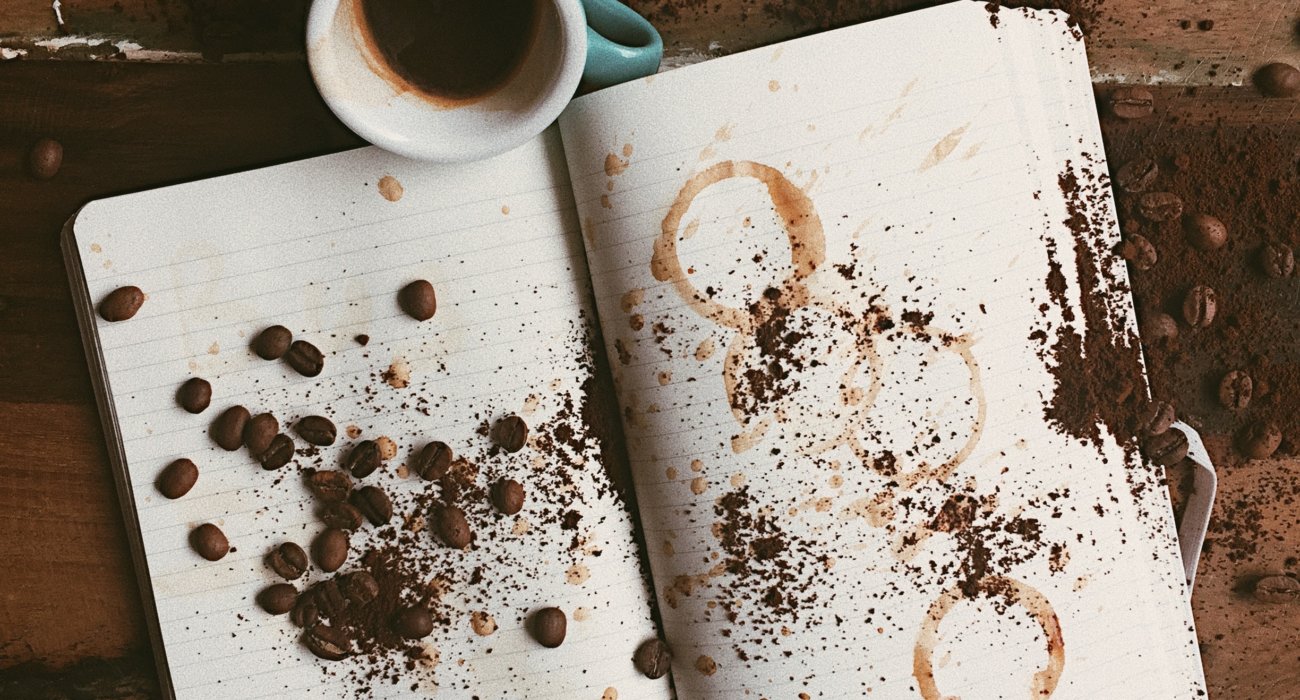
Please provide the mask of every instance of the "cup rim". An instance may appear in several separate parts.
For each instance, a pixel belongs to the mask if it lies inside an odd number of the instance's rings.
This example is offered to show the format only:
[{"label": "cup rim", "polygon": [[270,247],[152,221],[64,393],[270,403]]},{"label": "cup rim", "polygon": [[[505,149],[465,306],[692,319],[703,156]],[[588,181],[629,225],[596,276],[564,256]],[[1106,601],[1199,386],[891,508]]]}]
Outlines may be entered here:
[{"label": "cup rim", "polygon": [[[582,76],[587,51],[585,14],[580,0],[547,0],[558,12],[562,38],[560,69],[549,90],[531,111],[503,128],[488,128],[457,138],[421,138],[418,133],[406,133],[407,138],[400,141],[391,139],[368,118],[369,109],[358,107],[338,98],[338,92],[330,83],[332,76],[320,67],[318,44],[328,35],[341,0],[313,0],[306,22],[306,42],[308,67],[318,92],[332,113],[350,129],[368,142],[391,152],[413,159],[447,163],[480,160],[515,148],[545,130],[562,112],[576,91]],[[357,61],[365,60],[358,54]]]}]

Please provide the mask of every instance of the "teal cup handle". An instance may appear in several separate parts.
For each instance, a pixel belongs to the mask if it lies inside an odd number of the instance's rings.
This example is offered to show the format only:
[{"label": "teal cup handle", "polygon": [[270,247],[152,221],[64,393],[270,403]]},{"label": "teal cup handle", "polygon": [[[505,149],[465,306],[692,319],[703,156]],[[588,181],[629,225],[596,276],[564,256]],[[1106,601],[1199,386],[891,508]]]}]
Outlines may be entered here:
[{"label": "teal cup handle", "polygon": [[582,0],[587,20],[587,54],[583,77],[584,82],[593,88],[601,88],[654,74],[658,69],[663,53],[662,39],[656,29],[646,20],[633,10],[617,0]]}]

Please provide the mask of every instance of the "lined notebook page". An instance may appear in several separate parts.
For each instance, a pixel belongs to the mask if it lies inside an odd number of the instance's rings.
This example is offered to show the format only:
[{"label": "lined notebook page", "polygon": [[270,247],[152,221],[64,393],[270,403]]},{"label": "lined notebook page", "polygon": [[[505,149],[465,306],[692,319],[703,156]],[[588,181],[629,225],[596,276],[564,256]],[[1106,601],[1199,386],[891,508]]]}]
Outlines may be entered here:
[{"label": "lined notebook page", "polygon": [[[629,661],[638,643],[655,633],[629,515],[599,457],[599,441],[584,420],[592,376],[589,289],[559,138],[553,131],[514,152],[479,164],[437,168],[368,149],[92,203],[77,218],[68,253],[79,261],[90,303],[122,284],[139,285],[149,296],[136,318],[111,325],[91,315],[93,349],[117,431],[108,431],[114,458],[125,465],[147,560],[147,569],[173,685],[179,698],[392,697],[668,698],[669,685],[640,676]],[[379,484],[394,496],[397,515],[387,528],[362,527],[343,572],[357,567],[360,553],[400,535],[416,543],[407,551],[418,577],[443,590],[434,613],[447,619],[423,643],[425,659],[408,671],[400,655],[377,664],[356,658],[329,664],[310,655],[287,616],[271,617],[253,604],[259,590],[278,579],[262,562],[270,546],[288,540],[306,546],[322,528],[300,474],[302,468],[334,469],[350,444],[383,435],[397,443],[397,456],[360,484]],[[450,550],[437,543],[423,521],[439,487],[405,472],[408,458],[430,440],[443,440],[477,469],[476,489],[507,475],[526,485],[526,507],[515,517],[499,516],[483,496],[463,503],[477,538],[471,551]],[[339,426],[340,442],[314,456],[302,440],[294,465],[266,473],[243,451],[223,452],[207,437],[208,422],[232,403],[277,416],[284,427],[303,415],[324,414]],[[325,352],[325,371],[315,380],[296,375],[285,363],[260,360],[247,348],[254,333],[281,323]],[[526,634],[524,615],[553,604],[569,614],[568,639],[559,649],[543,649]],[[530,444],[517,454],[493,453],[481,427],[512,412],[524,416],[531,429]],[[435,285],[439,307],[435,318],[420,324],[398,311],[395,292],[410,280],[422,278]],[[201,476],[188,496],[169,502],[152,485],[160,469],[179,456],[197,462]],[[201,522],[216,522],[229,537],[233,551],[220,562],[206,562],[187,547],[188,532]],[[192,417],[176,406],[175,389],[191,375],[213,382],[213,406]],[[471,613],[491,615],[496,631],[481,635],[471,626]],[[315,569],[298,587],[323,578]]]},{"label": "lined notebook page", "polygon": [[[674,683],[682,697],[1186,697],[1204,689],[1165,502],[1159,493],[1132,494],[1124,453],[1112,443],[1097,450],[1047,426],[1043,411],[1056,383],[1030,336],[1063,320],[1047,289],[1047,244],[1066,214],[1056,181],[1063,155],[1096,144],[1082,49],[1059,38],[1063,25],[994,28],[983,5],[961,2],[741,54],[580,98],[561,119],[601,320],[620,395],[657,594],[675,656]],[[1064,294],[1077,314],[1078,288]]]}]

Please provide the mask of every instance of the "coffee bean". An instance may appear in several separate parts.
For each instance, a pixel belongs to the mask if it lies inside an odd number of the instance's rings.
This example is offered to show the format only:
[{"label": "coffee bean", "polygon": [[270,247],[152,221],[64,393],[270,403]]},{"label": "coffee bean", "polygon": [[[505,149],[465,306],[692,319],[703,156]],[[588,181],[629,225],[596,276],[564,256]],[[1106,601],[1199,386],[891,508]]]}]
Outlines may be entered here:
[{"label": "coffee bean", "polygon": [[374,440],[363,440],[354,446],[345,460],[344,467],[356,478],[364,478],[373,473],[380,465],[380,449]]},{"label": "coffee bean", "polygon": [[314,597],[319,614],[333,622],[339,622],[349,603],[343,594],[337,582],[333,579],[326,579],[312,587],[310,592]]},{"label": "coffee bean", "polygon": [[292,332],[286,327],[279,325],[273,325],[260,332],[255,338],[252,344],[252,348],[257,355],[266,360],[275,360],[285,355],[289,348],[292,341]]},{"label": "coffee bean", "polygon": [[1272,97],[1292,97],[1300,94],[1300,69],[1285,63],[1276,62],[1268,64],[1261,68],[1255,73],[1254,78],[1257,87],[1266,95]]},{"label": "coffee bean", "polygon": [[559,647],[564,641],[567,630],[567,619],[563,611],[555,607],[548,607],[539,610],[532,615],[530,629],[535,639],[542,645],[549,648]]},{"label": "coffee bean", "polygon": [[161,471],[155,485],[159,492],[169,499],[178,499],[187,494],[196,482],[199,475],[197,467],[190,459],[182,458],[174,461]]},{"label": "coffee bean", "polygon": [[223,558],[229,551],[229,543],[225,535],[215,524],[205,523],[192,530],[190,539],[193,549],[201,556],[210,561],[217,561]]},{"label": "coffee bean", "polygon": [[1290,276],[1294,270],[1295,262],[1292,248],[1282,243],[1269,242],[1264,245],[1260,254],[1262,268],[1269,277],[1276,278],[1282,278]]},{"label": "coffee bean", "polygon": [[242,432],[243,443],[255,458],[259,458],[267,452],[273,439],[279,432],[279,422],[271,413],[263,413],[249,419]]},{"label": "coffee bean", "polygon": [[1300,600],[1300,581],[1290,576],[1284,575],[1276,575],[1262,578],[1256,582],[1253,591],[1254,597],[1261,602],[1276,604],[1292,603]]},{"label": "coffee bean", "polygon": [[353,571],[341,577],[339,587],[343,594],[352,605],[361,606],[367,605],[379,595],[379,587],[372,575],[364,571]]},{"label": "coffee bean", "polygon": [[351,499],[352,504],[374,525],[380,526],[389,522],[393,513],[393,508],[390,498],[381,488],[374,486],[365,486],[352,494]]},{"label": "coffee bean", "polygon": [[1162,433],[1147,437],[1143,444],[1143,452],[1151,461],[1161,466],[1168,467],[1177,463],[1187,456],[1189,446],[1186,435],[1180,430],[1170,429]]},{"label": "coffee bean", "polygon": [[308,560],[306,552],[298,545],[292,542],[285,542],[273,548],[266,555],[266,563],[277,574],[287,580],[296,580],[304,574],[308,567]]},{"label": "coffee bean", "polygon": [[54,139],[42,138],[34,144],[28,155],[28,165],[30,174],[38,179],[47,180],[55,176],[61,168],[64,152],[62,144]]},{"label": "coffee bean", "polygon": [[1218,397],[1221,404],[1226,408],[1233,411],[1243,411],[1252,399],[1253,387],[1252,377],[1243,370],[1235,370],[1228,373],[1222,378],[1218,388]]},{"label": "coffee bean", "polygon": [[506,515],[514,515],[522,509],[525,495],[523,486],[518,482],[514,480],[502,478],[493,485],[491,494],[492,500],[497,510]]},{"label": "coffee bean", "polygon": [[204,411],[210,404],[212,393],[211,383],[201,378],[192,377],[181,385],[177,392],[177,403],[188,412],[194,414],[198,414]]},{"label": "coffee bean", "polygon": [[243,431],[250,417],[249,411],[244,407],[236,405],[227,409],[216,418],[211,425],[209,431],[210,436],[214,442],[227,451],[237,450],[243,444]]},{"label": "coffee bean", "polygon": [[341,502],[347,500],[352,488],[352,481],[350,476],[345,472],[333,470],[311,472],[307,477],[307,485],[316,497],[325,502]]},{"label": "coffee bean", "polygon": [[1159,169],[1155,160],[1148,158],[1140,158],[1128,162],[1116,172],[1115,183],[1120,189],[1130,193],[1140,193],[1149,189],[1154,183],[1159,173]]},{"label": "coffee bean", "polygon": [[311,377],[317,376],[322,372],[324,365],[324,357],[320,350],[310,343],[302,340],[296,340],[290,346],[285,356],[289,365],[302,376]]},{"label": "coffee bean", "polygon": [[1144,318],[1141,330],[1144,342],[1155,342],[1175,339],[1178,335],[1178,326],[1175,320],[1168,314],[1161,312],[1148,312]]},{"label": "coffee bean", "polygon": [[439,480],[446,475],[453,459],[452,449],[446,444],[439,441],[434,441],[426,445],[414,458],[412,466],[414,471],[422,478],[429,481]]},{"label": "coffee bean", "polygon": [[138,312],[144,302],[144,292],[137,286],[124,286],[118,288],[106,296],[99,305],[100,316],[105,320],[111,322],[118,322],[130,319]]},{"label": "coffee bean", "polygon": [[326,660],[335,661],[347,658],[351,653],[351,641],[347,634],[341,630],[327,625],[315,625],[308,628],[303,635],[303,641],[310,651],[318,657]]},{"label": "coffee bean", "polygon": [[520,417],[516,415],[511,415],[498,421],[492,430],[492,437],[496,444],[511,453],[517,452],[525,446],[528,435],[528,428],[526,422]]},{"label": "coffee bean", "polygon": [[1171,221],[1179,218],[1183,211],[1183,203],[1180,197],[1172,193],[1166,192],[1147,192],[1140,195],[1137,204],[1138,213],[1144,218],[1150,221],[1159,222]]},{"label": "coffee bean", "polygon": [[295,453],[293,441],[287,434],[279,433],[272,438],[269,445],[259,458],[260,463],[265,470],[276,470],[288,464],[292,459]]},{"label": "coffee bean", "polygon": [[1149,90],[1139,87],[1122,87],[1111,91],[1107,101],[1110,112],[1116,117],[1127,120],[1143,118],[1149,116],[1153,113],[1154,98]]},{"label": "coffee bean", "polygon": [[322,446],[329,446],[335,442],[337,431],[333,422],[322,416],[313,415],[299,419],[294,428],[302,438],[313,445]]},{"label": "coffee bean", "polygon": [[267,612],[273,615],[280,615],[290,612],[295,605],[298,595],[293,585],[286,583],[278,583],[270,586],[260,592],[257,597],[258,604]]},{"label": "coffee bean", "polygon": [[634,666],[649,679],[659,679],[669,672],[671,664],[671,653],[668,646],[658,638],[654,638],[644,641],[636,650],[633,657]]},{"label": "coffee bean", "polygon": [[1217,293],[1211,288],[1205,285],[1197,285],[1187,292],[1182,308],[1184,319],[1189,325],[1195,328],[1204,328],[1210,326],[1214,319],[1217,311]]},{"label": "coffee bean", "polygon": [[434,529],[437,534],[446,545],[458,549],[465,549],[471,544],[473,537],[463,510],[454,506],[437,507],[433,512]]},{"label": "coffee bean", "polygon": [[1120,249],[1121,256],[1138,270],[1143,271],[1151,269],[1158,261],[1158,254],[1154,245],[1145,237],[1139,234],[1131,234],[1124,239]]},{"label": "coffee bean", "polygon": [[1239,437],[1238,445],[1245,456],[1254,459],[1266,459],[1272,456],[1282,442],[1282,433],[1276,424],[1269,421],[1258,420],[1248,425],[1242,432]]},{"label": "coffee bean", "polygon": [[393,619],[393,630],[402,637],[409,639],[421,639],[431,634],[433,627],[433,619],[427,608],[422,606],[412,606],[398,610]]},{"label": "coffee bean", "polygon": [[333,502],[325,505],[321,510],[320,519],[329,527],[349,531],[354,531],[360,528],[363,521],[363,514],[354,506],[344,502]]},{"label": "coffee bean", "polygon": [[1185,228],[1188,242],[1195,248],[1205,251],[1214,250],[1223,246],[1227,241],[1228,233],[1224,224],[1215,217],[1203,214],[1196,214],[1188,217],[1185,223]]},{"label": "coffee bean", "polygon": [[1176,417],[1173,405],[1164,401],[1150,401],[1137,413],[1137,429],[1140,434],[1152,436],[1161,434],[1169,430]]},{"label": "coffee bean", "polygon": [[347,558],[349,545],[348,536],[345,531],[335,528],[327,528],[313,541],[313,558],[318,567],[324,572],[331,573],[338,570],[345,562]]},{"label": "coffee bean", "polygon": [[419,321],[424,321],[434,316],[436,309],[436,297],[434,287],[426,280],[416,280],[402,288],[398,296],[398,302],[403,311],[413,318]]},{"label": "coffee bean", "polygon": [[318,623],[320,615],[315,596],[309,592],[305,592],[298,596],[296,603],[290,614],[290,619],[297,627],[310,628]]}]

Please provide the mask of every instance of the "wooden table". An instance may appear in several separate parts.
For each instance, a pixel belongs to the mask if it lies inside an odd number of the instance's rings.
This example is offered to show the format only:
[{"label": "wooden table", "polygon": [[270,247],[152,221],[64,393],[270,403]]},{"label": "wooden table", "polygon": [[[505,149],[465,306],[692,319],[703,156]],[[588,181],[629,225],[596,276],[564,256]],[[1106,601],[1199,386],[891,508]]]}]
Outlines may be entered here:
[{"label": "wooden table", "polygon": [[[300,50],[304,0],[63,0],[61,29],[49,0],[9,0],[0,16],[0,313],[0,632],[0,697],[152,697],[156,692],[151,652],[59,250],[58,230],[78,205],[93,198],[334,151],[360,144],[324,107],[311,84]],[[1134,128],[1160,130],[1174,114],[1184,126],[1198,121],[1227,130],[1252,122],[1278,124],[1300,145],[1299,101],[1265,101],[1249,86],[1248,73],[1267,59],[1300,63],[1300,0],[1162,0],[1067,0],[1089,20],[1093,77],[1100,83],[1157,83],[1164,116]],[[1300,607],[1263,607],[1234,590],[1241,575],[1273,569],[1300,553],[1300,523],[1279,493],[1261,486],[1261,473],[1300,482],[1300,461],[1274,461],[1222,472],[1220,498],[1262,501],[1261,526],[1268,535],[1251,561],[1234,561],[1220,550],[1204,559],[1195,605],[1212,694],[1224,698],[1295,697],[1300,643]],[[667,67],[934,2],[893,0],[786,3],[745,0],[637,0],[630,3],[661,26],[668,48]],[[31,142],[48,134],[67,149],[62,172],[46,183],[27,177],[21,163]],[[1210,434],[1211,445],[1222,455],[1224,437]],[[1216,86],[1187,93],[1186,86]]]}]

